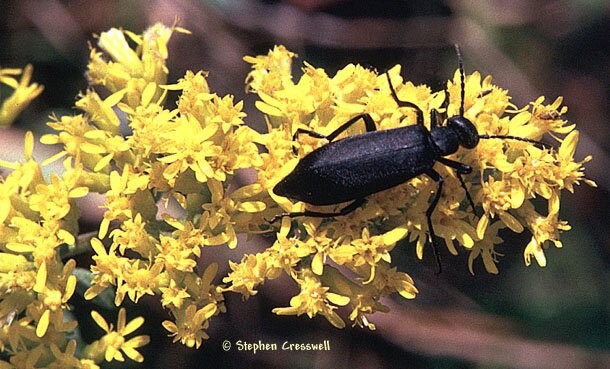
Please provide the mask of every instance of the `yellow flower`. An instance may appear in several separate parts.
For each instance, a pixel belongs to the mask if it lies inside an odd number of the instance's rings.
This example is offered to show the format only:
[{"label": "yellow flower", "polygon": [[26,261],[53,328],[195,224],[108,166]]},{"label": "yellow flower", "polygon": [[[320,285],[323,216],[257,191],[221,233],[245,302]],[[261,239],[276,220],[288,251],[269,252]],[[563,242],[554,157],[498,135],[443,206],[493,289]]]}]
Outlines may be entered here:
[{"label": "yellow flower", "polygon": [[227,243],[231,249],[237,247],[237,242],[235,226],[241,231],[247,230],[253,213],[258,213],[265,210],[266,205],[260,201],[246,201],[262,191],[262,187],[257,185],[245,186],[235,191],[227,196],[220,181],[210,179],[207,184],[211,194],[211,202],[202,205],[203,211],[201,223],[203,227],[209,229],[208,234],[214,235],[204,240],[205,245],[215,245]]},{"label": "yellow flower", "polygon": [[185,272],[193,272],[197,264],[195,258],[194,252],[199,253],[199,249],[194,249],[187,244],[189,243],[184,243],[182,239],[176,239],[169,237],[161,236],[159,245],[158,246],[160,253],[156,258],[164,267],[167,271],[177,270]]},{"label": "yellow flower", "polygon": [[[33,289],[39,293],[38,298],[42,304],[41,308],[44,309],[39,319],[36,329],[36,333],[38,337],[44,336],[47,331],[49,324],[53,323],[58,331],[64,330],[64,327],[75,326],[75,321],[68,325],[64,317],[62,309],[66,308],[67,303],[74,293],[76,286],[76,277],[72,274],[76,265],[75,261],[72,259],[63,266],[63,270],[55,273],[48,273],[46,264],[42,264],[39,270],[36,283]],[[51,269],[57,269],[58,266],[51,266]]]},{"label": "yellow flower", "polygon": [[117,281],[117,287],[115,301],[117,307],[123,299],[126,294],[131,300],[136,303],[144,295],[154,295],[159,286],[162,275],[163,265],[160,260],[152,265],[140,260],[134,260],[123,264],[123,268]]},{"label": "yellow flower", "polygon": [[387,262],[391,262],[391,257],[389,253],[394,246],[397,240],[393,239],[387,241],[389,237],[385,235],[371,236],[369,229],[364,227],[361,238],[355,239],[349,244],[342,245],[329,251],[331,258],[340,265],[347,264],[356,270],[361,270],[365,264],[367,269],[364,275],[368,275],[368,279],[363,283],[368,285],[375,277],[375,273],[376,267],[382,259]]},{"label": "yellow flower", "polygon": [[311,273],[304,272],[305,275],[295,278],[301,289],[301,292],[290,300],[290,307],[274,308],[273,312],[279,315],[298,315],[307,314],[310,318],[319,314],[323,316],[332,324],[338,328],[342,328],[346,325],[339,315],[334,311],[337,305],[341,306],[345,305],[349,302],[349,298],[335,293],[329,292],[329,288],[322,286],[320,280]]},{"label": "yellow flower", "polygon": [[114,244],[118,245],[119,252],[124,255],[127,249],[132,250],[142,255],[149,255],[153,254],[156,243],[155,239],[146,231],[146,223],[139,212],[133,219],[129,219],[123,222],[119,228],[113,230],[110,234]]},{"label": "yellow flower", "polygon": [[[155,24],[144,32],[141,36],[134,33],[113,28],[99,36],[98,46],[109,56],[110,60],[105,60],[102,53],[92,48],[90,55],[90,62],[88,66],[87,77],[91,84],[104,86],[113,93],[124,90],[124,100],[130,107],[137,107],[142,101],[146,90],[150,83],[154,83],[149,100],[157,100],[164,93],[158,86],[166,82],[168,71],[165,64],[168,55],[167,44],[173,32],[189,33],[188,31],[175,26],[170,28],[160,24]],[[135,50],[129,45],[125,35],[138,46]]]},{"label": "yellow flower", "polygon": [[171,280],[168,288],[163,287],[159,288],[162,293],[162,305],[165,307],[171,305],[179,309],[183,306],[184,300],[190,296],[185,288],[181,289],[178,286],[175,280]]},{"label": "yellow flower", "polygon": [[213,157],[219,154],[221,149],[208,139],[214,135],[219,128],[215,123],[208,126],[204,126],[193,116],[186,117],[180,116],[180,124],[176,125],[174,131],[166,133],[164,138],[174,143],[174,146],[167,149],[167,155],[158,160],[168,165],[164,172],[164,178],[168,180],[170,184],[173,184],[178,176],[189,169],[195,173],[196,179],[200,182],[206,182],[208,178],[214,177],[214,172],[207,158]]},{"label": "yellow flower", "polygon": [[[29,104],[33,100],[42,93],[44,88],[36,83],[30,84],[33,70],[32,65],[27,65],[24,70],[18,69],[0,69],[0,83],[5,84],[14,89],[13,93],[8,98],[4,100],[0,106],[0,127],[8,127],[16,118]],[[19,82],[13,76],[21,75]]]},{"label": "yellow flower", "polygon": [[[295,266],[305,257],[313,253],[316,249],[295,238],[288,237],[291,228],[290,219],[283,219],[280,230],[277,234],[277,239],[274,244],[265,251],[265,255],[267,270],[265,274],[270,279],[274,279],[280,276],[282,271],[291,276],[296,276],[296,271]],[[322,268],[321,259],[318,268]],[[314,258],[313,263],[316,263],[317,258]]]},{"label": "yellow flower", "polygon": [[210,338],[203,329],[207,329],[209,325],[209,318],[213,316],[217,311],[217,306],[213,303],[211,303],[198,310],[195,305],[190,305],[185,309],[180,310],[176,317],[176,322],[165,321],[161,324],[170,332],[170,336],[173,336],[173,342],[180,341],[188,347],[200,348],[203,340]]},{"label": "yellow flower", "polygon": [[149,192],[146,191],[148,184],[148,178],[145,174],[136,172],[129,166],[127,165],[123,168],[122,175],[115,171],[111,172],[110,177],[110,190],[106,194],[106,199],[103,206],[107,209],[99,229],[99,237],[102,238],[106,235],[111,221],[116,220],[124,221],[133,217],[136,213],[140,213],[146,218],[151,218],[155,215],[154,211],[155,206]]},{"label": "yellow flower", "polygon": [[53,363],[49,368],[81,368],[81,362],[77,359],[76,354],[77,344],[76,340],[70,340],[66,346],[64,352],[54,343],[51,344],[51,351],[55,359]]},{"label": "yellow flower", "polygon": [[246,79],[247,88],[251,91],[256,92],[261,92],[269,94],[277,89],[281,89],[286,85],[290,84],[292,80],[291,71],[292,58],[296,58],[296,54],[289,51],[283,46],[279,45],[270,50],[267,55],[260,55],[255,57],[247,56],[243,60],[253,65],[253,71],[249,73]]},{"label": "yellow flower", "polygon": [[29,200],[31,209],[40,213],[43,219],[49,220],[65,218],[71,210],[73,199],[84,197],[88,192],[88,188],[83,186],[78,186],[80,179],[80,174],[76,171],[66,171],[61,180],[56,174],[51,174],[50,180],[50,184],[39,184],[36,188],[37,193],[32,195]]},{"label": "yellow flower", "polygon": [[223,278],[223,283],[230,283],[230,287],[225,290],[241,293],[245,299],[258,293],[255,289],[259,284],[263,283],[266,277],[268,269],[265,257],[266,256],[261,253],[253,255],[245,255],[239,263],[229,261],[229,265],[232,271],[227,276]]},{"label": "yellow flower", "polygon": [[125,361],[123,353],[136,362],[142,362],[145,358],[136,350],[149,343],[150,339],[145,335],[137,336],[129,339],[125,338],[143,325],[144,319],[141,317],[136,318],[128,323],[126,319],[126,310],[122,308],[119,310],[116,331],[111,323],[110,326],[98,312],[92,310],[91,315],[94,320],[106,333],[102,338],[87,346],[84,350],[83,356],[95,360],[102,357],[109,362],[113,360],[121,361]]},{"label": "yellow flower", "polygon": [[96,253],[92,258],[95,263],[91,266],[91,270],[94,275],[91,285],[84,294],[85,299],[90,300],[94,298],[110,286],[116,284],[116,280],[121,274],[121,272],[129,261],[129,259],[121,257],[116,253],[118,245],[114,244],[110,246],[108,252],[100,240],[96,238],[90,240],[92,250]]}]

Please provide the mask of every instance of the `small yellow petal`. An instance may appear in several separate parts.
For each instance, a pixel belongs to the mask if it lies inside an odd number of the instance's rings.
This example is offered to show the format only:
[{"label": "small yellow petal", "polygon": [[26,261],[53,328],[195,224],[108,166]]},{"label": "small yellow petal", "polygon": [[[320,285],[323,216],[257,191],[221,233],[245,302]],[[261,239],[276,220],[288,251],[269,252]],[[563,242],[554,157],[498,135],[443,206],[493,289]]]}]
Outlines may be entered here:
[{"label": "small yellow petal", "polygon": [[311,264],[311,268],[315,275],[322,275],[324,266],[323,259],[323,254],[319,251],[314,257]]},{"label": "small yellow petal", "polygon": [[43,337],[45,334],[48,328],[50,321],[50,310],[45,310],[40,319],[37,325],[36,329],[36,333],[37,337]]},{"label": "small yellow petal", "polygon": [[571,160],[573,157],[575,152],[579,137],[579,133],[577,130],[573,130],[573,131],[569,133],[567,137],[565,137],[558,151],[558,155],[565,160]]},{"label": "small yellow petal", "polygon": [[24,154],[27,159],[31,159],[32,158],[34,143],[33,133],[31,131],[27,131],[25,135],[24,150]]},{"label": "small yellow petal", "polygon": [[93,310],[91,312],[91,316],[94,320],[104,331],[108,333],[111,331],[110,328],[104,318],[97,311]]},{"label": "small yellow petal", "polygon": [[525,199],[525,192],[523,187],[519,181],[518,179],[512,179],[511,182],[511,195],[510,199],[512,208],[515,209],[520,208],[523,203]]},{"label": "small yellow petal", "polygon": [[326,298],[332,303],[338,306],[343,306],[347,305],[350,301],[350,297],[341,295],[335,293],[327,292],[326,294]]},{"label": "small yellow petal", "polygon": [[483,215],[478,221],[476,229],[477,237],[481,240],[483,239],[486,231],[489,224],[489,219],[487,215]]},{"label": "small yellow petal", "polygon": [[489,273],[494,274],[498,274],[499,272],[495,262],[491,256],[492,255],[488,252],[484,252],[482,255],[483,262],[486,270]]},{"label": "small yellow petal", "polygon": [[407,236],[408,232],[408,228],[404,226],[400,226],[392,230],[383,234],[383,241],[385,245],[390,245],[394,244]]},{"label": "small yellow petal", "polygon": [[70,275],[67,280],[66,285],[64,290],[64,294],[62,298],[62,300],[64,303],[68,301],[72,296],[75,290],[77,282],[77,280],[76,276],[72,275]]},{"label": "small yellow petal", "polygon": [[149,104],[152,100],[157,90],[157,85],[153,82],[149,82],[144,89],[142,93],[141,101],[141,105],[145,107],[149,105]]},{"label": "small yellow petal", "polygon": [[282,116],[282,111],[279,109],[275,107],[260,101],[256,101],[255,104],[256,108],[263,113],[264,113],[271,116]]},{"label": "small yellow petal", "polygon": [[85,196],[88,194],[89,190],[87,187],[77,187],[69,191],[68,197],[71,198],[80,198]]},{"label": "small yellow petal", "polygon": [[137,317],[129,322],[122,331],[123,336],[126,336],[132,333],[140,327],[141,327],[144,322],[145,321],[143,317]]},{"label": "small yellow petal", "polygon": [[245,202],[241,203],[236,207],[239,211],[252,213],[259,212],[265,210],[266,206],[264,202],[258,201],[253,201],[251,202]]},{"label": "small yellow petal", "polygon": [[12,207],[11,202],[8,197],[0,197],[0,224],[4,223],[4,222],[7,218],[10,212]]},{"label": "small yellow petal", "polygon": [[520,233],[524,230],[523,226],[517,219],[507,212],[503,212],[499,214],[499,216],[503,223],[507,225],[510,229],[517,233]]},{"label": "small yellow petal", "polygon": [[127,89],[122,89],[112,94],[104,100],[104,104],[111,107],[117,105],[123,98],[127,92]]},{"label": "small yellow petal", "polygon": [[43,262],[42,262],[39,268],[36,277],[36,281],[33,290],[40,293],[44,290],[47,280],[47,268],[46,261],[45,261]]}]

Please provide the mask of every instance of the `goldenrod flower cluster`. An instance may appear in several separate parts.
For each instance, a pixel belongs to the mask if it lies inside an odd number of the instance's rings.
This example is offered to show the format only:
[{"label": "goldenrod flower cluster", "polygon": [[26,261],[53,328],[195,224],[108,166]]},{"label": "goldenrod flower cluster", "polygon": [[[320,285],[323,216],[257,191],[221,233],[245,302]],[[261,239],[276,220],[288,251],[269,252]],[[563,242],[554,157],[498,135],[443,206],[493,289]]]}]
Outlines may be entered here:
[{"label": "goldenrod flower cluster", "polygon": [[[204,72],[188,72],[176,84],[167,82],[168,41],[174,32],[188,33],[184,29],[156,24],[140,35],[114,28],[99,35],[98,47],[91,50],[87,76],[92,88],[82,93],[75,103],[81,114],[57,117],[47,124],[58,132],[41,137],[42,144],[61,144],[62,151],[42,163],[63,159],[64,173],[46,178],[32,157],[33,135],[26,134],[25,162],[0,164],[13,170],[0,181],[0,348],[8,355],[1,367],[96,368],[104,360],[144,359],[137,349],[150,341],[146,335],[126,338],[143,324],[142,317],[127,322],[125,309],[119,311],[116,329],[94,311],[91,316],[104,332],[100,339],[81,348],[71,336],[78,327],[69,311],[80,271],[70,256],[90,248],[94,254],[84,297],[89,300],[111,291],[116,307],[127,299],[137,304],[145,295],[156,296],[171,318],[161,323],[172,337],[190,347],[200,347],[213,318],[226,310],[223,294],[234,291],[246,298],[256,294],[258,285],[283,276],[294,281],[301,291],[284,306],[273,309],[277,315],[321,315],[336,327],[345,327],[345,321],[375,329],[368,317],[376,311],[387,311],[382,299],[396,292],[406,298],[414,298],[418,291],[409,275],[392,266],[391,251],[403,240],[415,241],[419,259],[429,244],[425,211],[437,185],[423,175],[397,187],[369,196],[365,205],[347,216],[325,219],[284,217],[279,225],[268,222],[278,213],[318,208],[276,196],[271,189],[294,168],[299,159],[327,142],[307,136],[291,139],[298,128],[307,128],[326,135],[359,113],[370,113],[380,130],[415,123],[414,110],[397,107],[385,76],[356,65],[348,65],[333,76],[306,63],[297,83],[290,72],[295,55],[279,45],[266,55],[244,58],[253,68],[246,81],[247,89],[260,97],[255,106],[264,114],[269,130],[261,135],[247,126],[242,102],[212,93]],[[452,157],[475,168],[465,180],[483,217],[473,215],[456,174],[441,165],[435,168],[446,178],[445,189],[433,218],[436,231],[454,255],[460,247],[470,252],[470,269],[480,255],[488,272],[497,273],[494,245],[499,242],[498,231],[506,227],[518,233],[528,229],[533,235],[523,254],[528,265],[532,254],[540,265],[545,266],[543,248],[553,245],[560,247],[559,232],[570,228],[558,215],[561,191],[584,181],[582,163],[573,160],[579,133],[561,117],[565,110],[560,99],[546,106],[542,97],[523,110],[511,105],[507,93],[476,73],[466,76],[465,115],[477,126],[479,133],[511,135],[540,140],[545,134],[557,142],[557,149],[536,147],[523,141],[485,140],[472,150],[460,150]],[[398,65],[388,72],[400,98],[418,105],[425,113],[436,108],[441,114],[456,115],[460,104],[459,73],[442,92],[402,81]],[[219,266],[202,257],[202,248],[214,247],[239,248],[237,234],[274,233],[277,240],[259,253],[245,254],[239,262],[228,261],[231,272],[217,277]],[[95,237],[79,236],[77,199],[92,193],[104,194],[104,215]],[[254,169],[259,173],[255,182],[236,189],[232,179],[238,169]],[[31,100],[41,90],[28,82],[31,71],[25,70],[22,85]],[[165,106],[168,91],[179,91],[179,97],[172,110]],[[535,198],[546,200],[547,210],[540,213],[531,202]],[[364,128],[354,124],[344,135],[360,134]],[[337,313],[338,307],[346,307],[347,314]]]}]

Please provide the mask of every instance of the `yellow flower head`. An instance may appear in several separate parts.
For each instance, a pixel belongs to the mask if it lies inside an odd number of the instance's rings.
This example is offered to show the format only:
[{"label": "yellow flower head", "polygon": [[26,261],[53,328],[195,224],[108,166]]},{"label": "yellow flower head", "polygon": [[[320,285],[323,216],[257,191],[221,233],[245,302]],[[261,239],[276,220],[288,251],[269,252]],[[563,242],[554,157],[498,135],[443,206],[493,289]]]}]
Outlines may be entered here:
[{"label": "yellow flower head", "polygon": [[101,339],[88,346],[83,355],[84,357],[95,360],[102,356],[108,362],[114,360],[121,361],[125,361],[124,354],[131,359],[137,362],[142,362],[144,358],[137,350],[139,348],[149,343],[150,339],[147,335],[137,336],[129,339],[125,338],[142,326],[145,320],[141,317],[136,318],[128,323],[126,319],[126,310],[122,307],[119,311],[116,331],[112,324],[108,324],[102,316],[97,311],[92,311],[91,315],[94,320],[106,333]]}]

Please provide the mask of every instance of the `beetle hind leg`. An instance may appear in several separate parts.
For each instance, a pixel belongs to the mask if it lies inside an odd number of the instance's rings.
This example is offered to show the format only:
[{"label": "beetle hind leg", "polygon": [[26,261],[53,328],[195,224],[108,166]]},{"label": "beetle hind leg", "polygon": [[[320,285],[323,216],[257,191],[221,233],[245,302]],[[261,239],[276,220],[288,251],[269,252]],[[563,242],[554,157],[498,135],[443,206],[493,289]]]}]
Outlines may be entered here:
[{"label": "beetle hind leg", "polygon": [[[376,126],[371,116],[367,113],[363,113],[356,116],[344,123],[327,136],[317,132],[310,130],[302,128],[297,129],[293,136],[293,141],[297,141],[299,134],[306,134],[310,136],[315,138],[326,139],[330,142],[334,140],[339,135],[361,119],[363,120],[367,132],[376,131]],[[297,150],[293,145],[293,152],[296,156]]]},{"label": "beetle hind leg", "polygon": [[363,113],[356,116],[344,123],[336,129],[330,134],[327,137],[329,141],[333,141],[336,137],[347,129],[359,120],[362,119],[365,124],[366,132],[371,132],[376,130],[376,127],[374,121],[371,116],[367,113]]},{"label": "beetle hind leg", "polygon": [[302,212],[288,212],[279,214],[273,217],[268,223],[273,223],[282,218],[283,217],[287,216],[291,218],[303,216],[313,217],[320,218],[324,218],[347,215],[352,212],[358,208],[364,203],[365,199],[364,198],[360,199],[357,199],[352,202],[337,212],[332,213],[330,212],[321,212],[306,210]]},{"label": "beetle hind leg", "polygon": [[[298,128],[295,132],[292,138],[293,142],[298,140],[299,135],[304,134],[306,134],[312,137],[322,139],[328,139],[328,136],[319,133],[312,130],[308,130],[303,128]],[[294,155],[297,155],[297,150],[293,143],[292,150]]]}]

